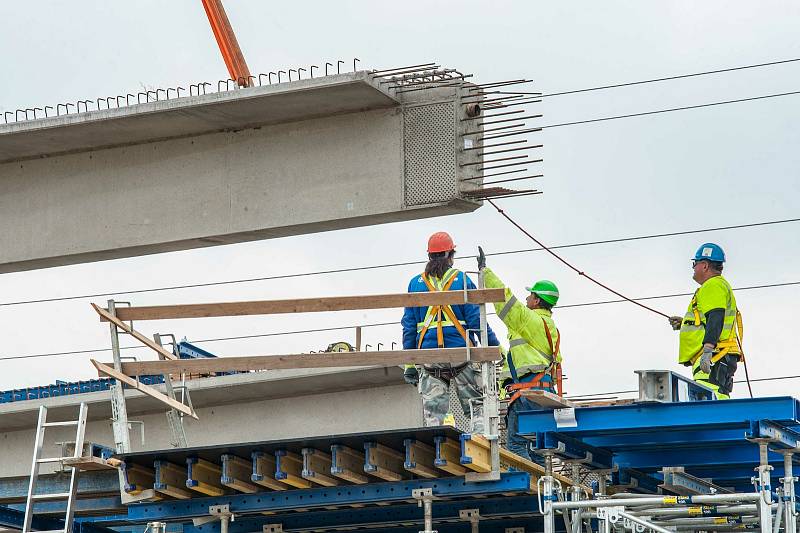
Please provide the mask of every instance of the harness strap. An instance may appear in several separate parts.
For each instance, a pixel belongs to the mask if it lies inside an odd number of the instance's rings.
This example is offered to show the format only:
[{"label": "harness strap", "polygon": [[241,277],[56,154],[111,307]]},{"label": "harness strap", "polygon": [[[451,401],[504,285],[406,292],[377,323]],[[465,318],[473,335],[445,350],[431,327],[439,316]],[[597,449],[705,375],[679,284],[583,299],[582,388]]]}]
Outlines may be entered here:
[{"label": "harness strap", "polygon": [[[467,343],[469,343],[468,334],[455,315],[450,305],[436,305],[430,307],[427,313],[428,316],[419,335],[418,344],[418,349],[421,349],[424,338],[431,325],[434,315],[436,316],[437,328],[437,347],[444,348],[443,322],[442,315],[444,313]],[[458,276],[458,271],[454,270],[452,275],[444,281],[441,290],[433,284],[424,272],[421,276],[429,291],[430,292],[438,292],[450,290],[450,288]]]},{"label": "harness strap", "polygon": [[[545,369],[534,376],[532,380],[524,382],[520,382],[511,351],[512,347],[524,344],[530,344],[524,339],[515,339],[510,342],[510,347],[507,356],[507,360],[512,379],[514,383],[506,387],[507,392],[518,391],[509,398],[509,405],[522,395],[520,391],[531,388],[540,388],[544,389],[555,390],[552,384],[548,387],[542,387],[541,383],[545,376],[553,377],[557,381],[559,394],[561,390],[561,370],[560,365],[557,361],[557,355],[560,349],[560,333],[557,328],[555,332],[559,333],[558,338],[554,346],[551,333],[544,317],[540,317],[542,321],[549,347],[552,354],[549,359],[550,365]],[[503,310],[510,309],[507,303]]]}]

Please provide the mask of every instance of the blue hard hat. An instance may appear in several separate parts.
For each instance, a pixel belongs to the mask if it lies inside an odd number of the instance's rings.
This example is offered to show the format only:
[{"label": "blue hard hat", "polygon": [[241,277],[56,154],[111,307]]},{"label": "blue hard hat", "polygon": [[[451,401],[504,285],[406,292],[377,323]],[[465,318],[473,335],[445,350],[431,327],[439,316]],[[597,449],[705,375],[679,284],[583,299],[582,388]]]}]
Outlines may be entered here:
[{"label": "blue hard hat", "polygon": [[725,262],[725,254],[723,249],[719,245],[712,243],[703,243],[698,249],[694,257],[695,261],[705,260],[723,263]]}]

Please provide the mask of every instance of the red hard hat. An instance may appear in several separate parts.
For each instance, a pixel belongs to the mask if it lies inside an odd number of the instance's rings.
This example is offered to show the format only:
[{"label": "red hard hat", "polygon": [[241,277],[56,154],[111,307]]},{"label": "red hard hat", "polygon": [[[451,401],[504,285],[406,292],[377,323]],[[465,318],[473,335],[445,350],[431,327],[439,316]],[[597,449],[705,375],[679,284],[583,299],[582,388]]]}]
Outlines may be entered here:
[{"label": "red hard hat", "polygon": [[450,235],[445,232],[439,232],[432,234],[428,241],[428,247],[427,249],[428,253],[440,253],[455,250],[455,245]]}]

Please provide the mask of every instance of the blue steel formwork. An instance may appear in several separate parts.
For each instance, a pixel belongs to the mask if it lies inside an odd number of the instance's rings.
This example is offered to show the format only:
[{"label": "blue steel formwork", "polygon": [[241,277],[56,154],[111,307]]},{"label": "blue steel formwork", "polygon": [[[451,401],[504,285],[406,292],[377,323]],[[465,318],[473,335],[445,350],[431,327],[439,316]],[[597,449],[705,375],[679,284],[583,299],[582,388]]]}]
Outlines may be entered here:
[{"label": "blue steel formwork", "polygon": [[[660,481],[660,470],[666,467],[684,467],[686,473],[702,478],[711,478],[715,484],[741,491],[753,491],[751,479],[759,462],[759,449],[754,439],[765,439],[770,442],[769,462],[773,467],[774,487],[783,473],[783,457],[775,450],[800,448],[800,402],[790,396],[720,401],[662,403],[641,403],[596,407],[580,407],[575,409],[576,427],[558,427],[552,410],[522,412],[519,416],[520,433],[535,439],[539,450],[550,449],[563,458],[572,459],[582,456],[587,450],[597,457],[599,451],[612,461],[605,467],[642,472]],[[557,446],[561,441],[568,441],[569,447]]]}]

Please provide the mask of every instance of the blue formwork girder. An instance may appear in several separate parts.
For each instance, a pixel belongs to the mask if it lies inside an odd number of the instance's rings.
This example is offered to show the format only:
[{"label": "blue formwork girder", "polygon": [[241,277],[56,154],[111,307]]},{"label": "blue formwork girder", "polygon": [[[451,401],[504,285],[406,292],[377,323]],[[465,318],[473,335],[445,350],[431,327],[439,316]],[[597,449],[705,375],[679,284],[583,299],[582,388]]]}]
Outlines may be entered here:
[{"label": "blue formwork girder", "polygon": [[[78,493],[81,498],[93,494],[119,493],[119,479],[116,471],[110,470],[107,471],[82,472],[78,479]],[[0,499],[8,501],[15,500],[22,500],[26,499],[29,484],[28,477],[22,478],[0,478]],[[69,491],[69,477],[56,475],[41,475],[37,480],[37,489],[42,493],[63,493]]]},{"label": "blue formwork girder", "polygon": [[[732,445],[709,447],[700,446],[692,448],[680,447],[664,449],[626,451],[615,454],[615,463],[621,467],[628,467],[646,471],[655,471],[665,467],[684,466],[688,472],[693,472],[708,468],[724,466],[755,466],[759,464],[759,450],[757,445],[742,439],[742,443],[738,445]],[[770,461],[775,463],[782,462],[782,457],[770,451],[769,457]]]},{"label": "blue formwork girder", "polygon": [[747,438],[760,439],[770,439],[770,448],[777,449],[795,449],[800,448],[800,433],[792,428],[783,426],[767,420],[760,420],[756,421],[752,421],[749,433]]},{"label": "blue formwork girder", "polygon": [[[22,529],[25,516],[25,512],[0,506],[0,526],[16,529]],[[64,530],[64,520],[53,518],[33,515],[31,523],[33,530],[47,531]],[[75,521],[73,529],[74,533],[115,533],[113,530],[90,523]]]},{"label": "blue formwork girder", "polygon": [[609,434],[615,432],[629,433],[658,432],[679,428],[718,429],[749,428],[750,421],[766,419],[782,424],[795,425],[800,424],[800,403],[792,397],[770,397],[763,398],[717,401],[639,404],[575,408],[577,427],[558,428],[552,411],[523,411],[518,414],[519,433],[532,436],[538,432],[553,431],[575,434],[589,435],[593,433]]},{"label": "blue formwork girder", "polygon": [[712,446],[743,442],[747,430],[742,428],[734,429],[692,429],[686,430],[674,429],[664,432],[649,431],[645,433],[629,434],[622,434],[617,432],[607,435],[580,436],[582,441],[592,446],[618,451],[642,449],[669,448],[684,445],[695,445],[699,443]]},{"label": "blue formwork girder", "polygon": [[[312,511],[282,515],[258,516],[240,518],[229,524],[229,533],[249,533],[253,531],[261,531],[265,524],[280,523],[284,530],[304,530],[365,527],[386,527],[400,523],[415,522],[421,523],[423,519],[423,510],[416,504],[400,504],[390,506],[370,507],[358,509],[349,508],[336,510]],[[457,520],[461,509],[477,509],[483,518],[529,516],[537,512],[538,504],[535,496],[526,495],[452,502],[433,502],[432,515],[437,522],[444,520]],[[220,533],[220,523],[216,521],[197,526],[189,525],[184,526],[183,533]]]},{"label": "blue formwork girder", "polygon": [[[122,504],[120,496],[104,496],[106,497],[80,498],[75,501],[75,511],[83,513],[101,513],[118,512],[127,508]],[[43,501],[35,503],[34,508],[34,513],[39,514],[51,514],[61,516],[65,515],[67,502],[64,500],[60,501]],[[25,503],[17,503],[15,504],[7,504],[9,508],[25,511]]]},{"label": "blue formwork girder", "polygon": [[442,498],[478,496],[490,496],[494,494],[530,491],[530,474],[523,472],[501,473],[501,480],[480,482],[467,482],[461,477],[454,477],[358,485],[269,492],[198,498],[133,505],[128,508],[128,523],[141,523],[156,520],[168,521],[189,519],[208,515],[210,506],[228,504],[232,513],[240,514],[283,511],[301,508],[317,508],[330,506],[411,500],[413,489],[431,488],[434,495]]},{"label": "blue formwork girder", "polygon": [[585,459],[587,465],[593,468],[600,468],[604,469],[611,468],[613,460],[612,453],[608,450],[593,446],[586,442],[565,434],[553,432],[544,432],[541,438],[537,437],[537,448],[542,449],[554,450],[557,456],[563,459],[574,460]]}]

